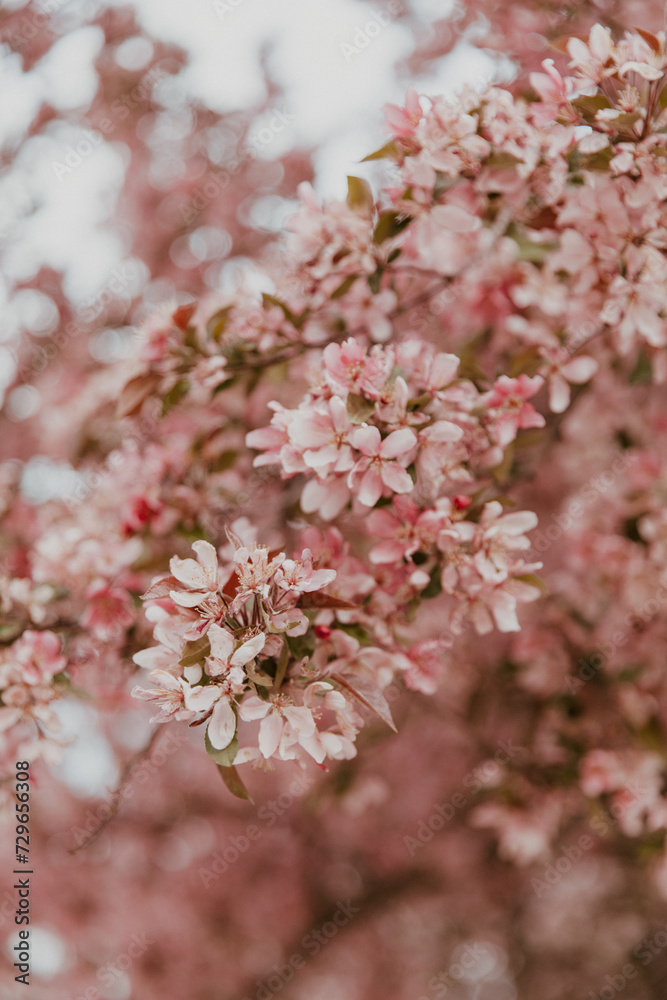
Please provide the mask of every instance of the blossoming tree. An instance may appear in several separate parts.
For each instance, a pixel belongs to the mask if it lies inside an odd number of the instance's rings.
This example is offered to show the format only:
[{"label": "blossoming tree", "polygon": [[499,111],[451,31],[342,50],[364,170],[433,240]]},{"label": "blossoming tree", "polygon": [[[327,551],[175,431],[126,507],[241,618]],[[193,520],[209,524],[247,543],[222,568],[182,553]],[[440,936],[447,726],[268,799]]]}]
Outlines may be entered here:
[{"label": "blossoming tree", "polygon": [[[664,968],[657,921],[667,893],[664,641],[667,562],[665,381],[667,377],[667,45],[664,34],[593,25],[511,90],[495,86],[449,99],[409,89],[404,107],[386,106],[388,142],[368,158],[387,161],[387,185],[377,193],[361,178],[349,176],[347,200],[320,204],[307,183],[279,254],[266,255],[266,290],[178,297],[147,316],[132,357],[116,365],[104,399],[84,406],[91,437],[116,420],[114,444],[79,460],[79,494],[32,508],[21,496],[13,463],[2,469],[8,572],[3,582],[0,727],[5,774],[19,758],[50,766],[59,756],[57,699],[95,696],[111,733],[120,716],[145,733],[182,732],[189,811],[206,801],[207,830],[177,821],[190,858],[182,866],[169,854],[162,869],[178,872],[172,898],[215,886],[222,897],[198,899],[202,921],[285,854],[265,913],[248,902],[224,911],[224,955],[245,949],[228,990],[203,996],[267,996],[285,986],[291,995],[383,996],[395,961],[407,962],[405,942],[420,936],[417,965],[401,971],[399,996],[516,997],[602,996],[622,978],[627,997],[658,997]],[[105,819],[77,836],[78,858],[131,855],[132,822],[122,816],[131,759]],[[288,844],[261,815],[267,795],[290,811]],[[151,815],[174,806],[168,775],[152,780]],[[287,900],[284,929],[258,959],[263,939]],[[153,938],[176,941],[179,925],[160,916]],[[356,956],[343,978],[339,970],[346,947]],[[219,939],[204,921],[205,950]],[[314,963],[299,984],[299,971],[307,953]],[[353,901],[343,917],[337,893]],[[316,873],[328,851],[336,862]]]}]

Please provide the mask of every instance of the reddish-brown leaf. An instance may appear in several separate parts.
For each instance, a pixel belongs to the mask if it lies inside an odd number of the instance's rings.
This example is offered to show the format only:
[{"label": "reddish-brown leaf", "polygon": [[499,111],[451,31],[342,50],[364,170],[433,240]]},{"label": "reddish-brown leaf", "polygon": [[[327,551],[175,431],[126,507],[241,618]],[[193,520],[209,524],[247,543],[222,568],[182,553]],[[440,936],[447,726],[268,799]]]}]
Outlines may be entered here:
[{"label": "reddish-brown leaf", "polygon": [[196,309],[196,303],[188,303],[188,304],[177,307],[172,314],[172,320],[177,327],[183,331],[185,331],[190,320]]},{"label": "reddish-brown leaf", "polygon": [[180,589],[182,585],[174,576],[167,576],[153,581],[145,593],[140,596],[142,600],[165,598],[169,596],[170,591]]},{"label": "reddish-brown leaf", "polygon": [[379,689],[355,679],[355,687],[338,673],[334,673],[330,677],[348,691],[364,706],[378,715],[393,731],[397,732],[386,698]]},{"label": "reddish-brown leaf", "polygon": [[358,606],[332,595],[325,594],[320,592],[303,593],[297,604],[300,609],[305,610],[325,608],[346,610],[353,609]]},{"label": "reddish-brown leaf", "polygon": [[153,373],[145,373],[130,380],[122,390],[117,406],[116,414],[118,418],[134,415],[138,412],[144,401],[156,390],[159,380],[159,376]]}]

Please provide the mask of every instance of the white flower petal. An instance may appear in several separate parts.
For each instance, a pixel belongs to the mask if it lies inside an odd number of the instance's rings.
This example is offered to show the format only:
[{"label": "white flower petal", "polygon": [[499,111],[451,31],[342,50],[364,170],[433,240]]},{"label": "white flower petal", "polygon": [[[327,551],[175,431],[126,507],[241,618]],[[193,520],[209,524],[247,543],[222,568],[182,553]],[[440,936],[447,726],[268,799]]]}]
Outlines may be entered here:
[{"label": "white flower petal", "polygon": [[234,666],[243,666],[256,657],[263,648],[266,640],[264,633],[259,634],[244,642],[232,656],[230,662]]},{"label": "white flower petal", "polygon": [[209,710],[221,696],[221,688],[217,685],[208,685],[199,687],[191,688],[185,692],[185,704],[188,709],[197,712],[205,712]]},{"label": "white flower petal", "polygon": [[264,718],[271,709],[271,704],[262,700],[256,695],[250,695],[244,699],[239,707],[239,716],[245,721],[253,721]]},{"label": "white flower petal", "polygon": [[260,725],[259,738],[259,749],[266,760],[273,755],[279,746],[284,726],[283,718],[276,712],[271,712],[267,717],[263,719]]},{"label": "white flower petal", "polygon": [[215,706],[207,731],[209,739],[213,747],[217,749],[224,749],[229,745],[234,737],[236,729],[236,716],[229,702],[224,698],[219,700]]},{"label": "white flower petal", "polygon": [[208,633],[211,649],[211,656],[217,660],[221,661],[225,664],[229,662],[229,658],[234,648],[234,641],[233,637],[229,631],[216,624],[212,624],[209,628]]}]

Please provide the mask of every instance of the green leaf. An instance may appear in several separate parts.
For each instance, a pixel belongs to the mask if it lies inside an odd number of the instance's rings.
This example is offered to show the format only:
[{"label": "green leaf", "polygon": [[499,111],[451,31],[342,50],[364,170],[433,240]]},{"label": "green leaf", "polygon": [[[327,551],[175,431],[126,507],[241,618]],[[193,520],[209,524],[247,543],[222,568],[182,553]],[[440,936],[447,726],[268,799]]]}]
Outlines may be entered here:
[{"label": "green leaf", "polygon": [[333,673],[330,678],[337,683],[356,698],[362,705],[377,714],[393,731],[397,732],[386,698],[381,690],[372,683],[368,683],[360,678],[355,678],[354,685],[339,673]]},{"label": "green leaf", "polygon": [[575,99],[571,102],[574,107],[585,113],[594,116],[600,110],[609,108],[612,106],[608,98],[600,94],[595,95],[583,96]]},{"label": "green leaf", "polygon": [[346,293],[358,278],[360,275],[352,274],[347,276],[331,295],[332,300],[340,298],[346,294]]},{"label": "green leaf", "polygon": [[223,749],[216,749],[212,744],[208,735],[208,726],[205,735],[205,746],[207,754],[221,767],[231,767],[233,764],[239,749],[238,739],[235,735],[229,746]]},{"label": "green leaf", "polygon": [[351,422],[355,424],[362,424],[375,412],[375,402],[367,400],[363,397],[354,393],[348,393],[346,408],[348,416]]},{"label": "green leaf", "polygon": [[206,327],[209,337],[218,342],[224,331],[231,314],[233,306],[227,306],[219,310],[211,316],[207,322]]},{"label": "green leaf", "polygon": [[394,211],[386,211],[381,214],[375,227],[373,235],[373,243],[379,244],[399,234],[412,220],[411,216],[402,216],[398,213]]},{"label": "green leaf", "polygon": [[357,640],[362,645],[372,645],[373,641],[362,627],[357,623],[349,623],[335,622],[335,628],[344,632]]},{"label": "green leaf", "polygon": [[543,263],[544,261],[552,251],[558,248],[558,244],[554,242],[541,242],[537,243],[527,239],[524,235],[517,231],[508,231],[508,235],[516,242],[519,248],[518,260],[534,263]]},{"label": "green leaf", "polygon": [[504,484],[510,475],[514,460],[515,447],[514,442],[510,442],[503,451],[503,458],[499,464],[491,469],[493,476],[497,483]]},{"label": "green leaf", "polygon": [[163,417],[172,410],[188,392],[190,384],[188,380],[181,379],[170,389],[163,399],[162,410]]},{"label": "green leaf", "polygon": [[277,662],[277,667],[273,685],[274,690],[278,691],[284,679],[290,656],[290,651],[287,642],[283,642],[283,646]]},{"label": "green leaf", "polygon": [[399,154],[399,150],[395,141],[391,140],[379,149],[363,158],[361,162],[365,162],[387,158],[396,158]]},{"label": "green leaf", "polygon": [[607,147],[595,153],[583,156],[579,165],[581,168],[596,171],[608,171],[610,162],[615,153],[611,147]]},{"label": "green leaf", "polygon": [[516,576],[515,579],[530,585],[536,588],[544,594],[549,592],[546,584],[538,575],[530,573]]},{"label": "green leaf", "polygon": [[245,669],[248,676],[253,683],[262,687],[273,687],[273,679],[263,672],[258,670],[251,661],[245,665]]},{"label": "green leaf", "polygon": [[485,166],[490,168],[503,169],[511,169],[523,161],[509,152],[501,150],[494,150],[485,161]]},{"label": "green leaf", "polygon": [[518,354],[513,358],[508,373],[510,377],[515,378],[522,374],[534,375],[542,363],[542,359],[535,347],[529,347]]},{"label": "green leaf", "polygon": [[630,384],[645,384],[650,382],[652,378],[652,369],[651,362],[647,355],[642,351],[639,355],[634,369],[629,378]]},{"label": "green leaf", "polygon": [[298,327],[302,317],[298,317],[293,314],[287,305],[278,298],[268,293],[263,293],[262,298],[264,307],[275,306],[280,308],[289,322],[296,327]]},{"label": "green leaf", "polygon": [[218,766],[218,770],[227,788],[235,797],[254,803],[235,766],[224,767],[226,766]]},{"label": "green leaf", "polygon": [[210,465],[209,468],[210,473],[225,471],[233,467],[238,457],[238,451],[231,449],[223,451]]},{"label": "green leaf", "polygon": [[460,182],[460,177],[447,177],[442,171],[436,171],[436,181],[433,190],[433,199],[438,200],[442,194],[449,190]]},{"label": "green leaf", "polygon": [[375,272],[368,277],[368,284],[371,291],[374,296],[380,292],[383,270],[379,265]]},{"label": "green leaf", "polygon": [[610,124],[613,126],[628,127],[632,126],[642,119],[642,116],[637,112],[632,112],[619,115],[615,118],[611,120]]},{"label": "green leaf", "polygon": [[442,591],[441,576],[441,570],[439,566],[435,566],[430,574],[430,581],[424,590],[421,591],[421,597],[427,599],[439,596]]},{"label": "green leaf", "polygon": [[348,186],[347,203],[350,208],[361,211],[365,214],[373,213],[374,201],[372,191],[368,181],[362,178],[351,176],[347,176]]},{"label": "green leaf", "polygon": [[11,623],[7,622],[0,624],[0,643],[13,641],[23,630],[22,625],[18,622]]},{"label": "green leaf", "polygon": [[198,639],[187,642],[184,648],[183,654],[179,662],[180,666],[185,667],[194,666],[211,654],[211,650],[208,636],[205,635]]}]

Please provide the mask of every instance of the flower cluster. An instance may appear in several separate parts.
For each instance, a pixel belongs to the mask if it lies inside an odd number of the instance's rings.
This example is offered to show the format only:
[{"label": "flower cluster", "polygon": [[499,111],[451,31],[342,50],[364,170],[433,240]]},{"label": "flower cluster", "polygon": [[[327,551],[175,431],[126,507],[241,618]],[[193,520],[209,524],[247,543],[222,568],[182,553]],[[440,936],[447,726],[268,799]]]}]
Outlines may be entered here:
[{"label": "flower cluster", "polygon": [[[133,696],[155,703],[159,710],[153,721],[183,720],[195,725],[206,723],[207,749],[217,762],[229,766],[249,761],[290,760],[305,752],[319,764],[326,758],[344,759],[355,755],[354,739],[363,722],[359,708],[384,706],[380,666],[391,671],[395,655],[371,646],[360,652],[359,643],[337,628],[312,624],[306,610],[352,608],[349,603],[320,592],[336,579],[336,570],[315,565],[312,551],[305,547],[298,558],[288,559],[284,552],[271,552],[262,546],[246,547],[230,533],[234,548],[232,560],[220,568],[215,548],[204,540],[192,543],[197,559],[171,558],[171,576],[157,579],[144,595],[158,645],[134,654],[137,665],[149,669],[155,688],[135,687]],[[238,747],[239,723],[260,722],[253,743]]]},{"label": "flower cluster", "polygon": [[19,738],[16,752],[31,759],[42,755],[50,764],[59,759],[59,744],[54,738],[61,728],[60,721],[51,704],[59,695],[54,679],[66,669],[67,659],[63,654],[60,638],[53,631],[27,629],[15,642],[0,652],[0,734],[16,727]]}]

